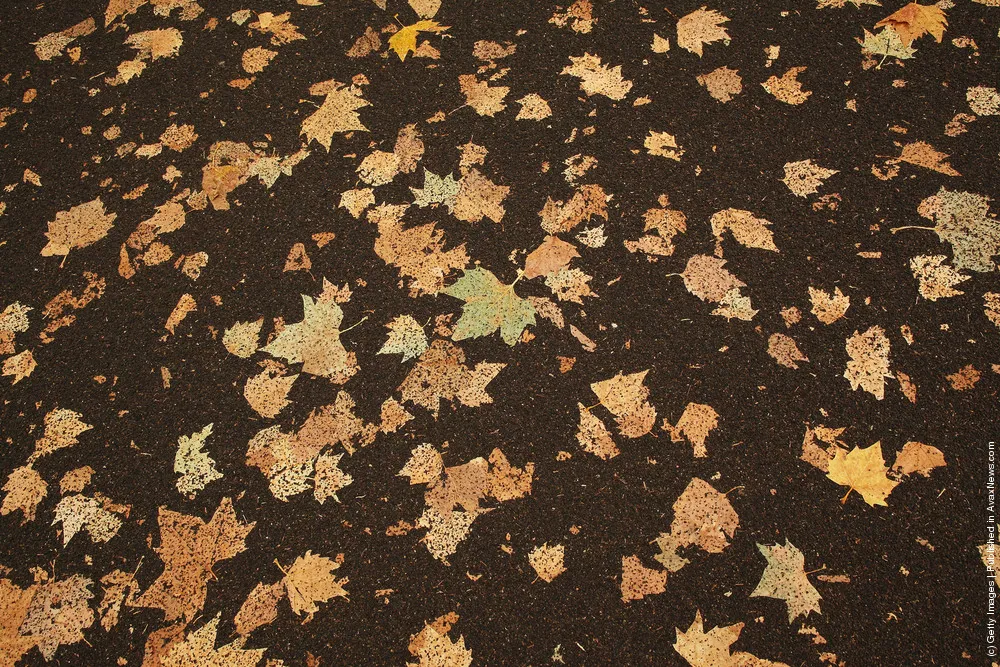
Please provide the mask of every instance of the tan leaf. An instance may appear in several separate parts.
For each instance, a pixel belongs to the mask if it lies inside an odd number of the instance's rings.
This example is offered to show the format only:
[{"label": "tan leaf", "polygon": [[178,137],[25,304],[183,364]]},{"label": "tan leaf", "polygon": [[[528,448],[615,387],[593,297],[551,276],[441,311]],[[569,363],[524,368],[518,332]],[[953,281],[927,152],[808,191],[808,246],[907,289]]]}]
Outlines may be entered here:
[{"label": "tan leaf", "polygon": [[524,277],[530,279],[555,273],[568,267],[571,260],[580,256],[573,244],[564,241],[555,236],[548,235],[538,247],[526,256],[525,262]]},{"label": "tan leaf", "polygon": [[242,649],[246,641],[246,637],[239,637],[232,642],[216,648],[218,626],[221,617],[221,613],[200,628],[187,635],[183,640],[172,644],[161,658],[160,666],[165,667],[256,667],[262,659],[267,649]]},{"label": "tan leaf", "polygon": [[489,86],[487,81],[478,81],[474,74],[468,74],[458,76],[460,88],[466,99],[466,104],[472,108],[481,116],[493,117],[497,113],[505,109],[504,99],[510,90],[507,86]]},{"label": "tan leaf", "polygon": [[310,89],[310,95],[326,95],[323,104],[303,122],[301,131],[306,137],[306,145],[316,140],[329,151],[331,146],[333,134],[369,130],[362,123],[357,110],[371,104],[363,99],[361,89],[354,85],[347,86],[332,79],[313,85]]},{"label": "tan leaf", "polygon": [[22,524],[34,520],[37,507],[47,494],[48,486],[39,473],[30,464],[13,469],[2,489],[6,494],[0,509],[0,514],[5,516],[17,510],[22,512]]},{"label": "tan leaf", "polygon": [[733,537],[739,525],[739,517],[725,494],[719,492],[707,482],[696,477],[689,484],[673,505],[674,516],[668,533],[661,533],[655,541],[661,552],[654,558],[671,572],[677,572],[690,561],[680,555],[679,551],[695,545],[709,553],[720,553],[729,546],[729,539]]},{"label": "tan leaf", "polygon": [[279,371],[266,367],[261,373],[248,379],[244,388],[244,396],[251,407],[261,416],[270,419],[275,418],[289,403],[287,396],[299,374],[285,376]]},{"label": "tan leaf", "polygon": [[234,619],[236,633],[242,637],[247,637],[257,629],[273,622],[278,617],[278,603],[286,596],[286,588],[282,580],[269,585],[258,583],[248,596],[240,608]]},{"label": "tan leaf", "polygon": [[623,602],[641,599],[648,595],[660,594],[664,592],[667,578],[667,572],[645,567],[637,555],[622,558],[622,577],[620,586]]},{"label": "tan leaf", "polygon": [[580,420],[576,438],[583,450],[606,460],[617,456],[620,452],[603,422],[580,403],[578,403],[580,414]]},{"label": "tan leaf", "polygon": [[750,597],[770,597],[783,600],[787,603],[789,623],[793,622],[798,616],[807,615],[813,611],[820,613],[820,595],[808,578],[804,570],[805,559],[803,553],[786,539],[785,545],[756,545],[767,561],[767,566],[757,586]]},{"label": "tan leaf", "polygon": [[45,415],[44,422],[45,429],[42,437],[36,441],[34,451],[28,460],[29,464],[46,455],[63,448],[78,444],[78,436],[84,432],[90,430],[94,427],[83,422],[81,414],[68,409],[56,408]]},{"label": "tan leaf", "polygon": [[346,350],[340,339],[340,328],[343,318],[343,310],[335,303],[318,301],[306,295],[301,295],[303,304],[303,319],[299,322],[288,325],[268,344],[260,350],[294,364],[303,363],[302,372],[317,376],[326,377],[339,384],[344,383],[359,370],[355,354]]},{"label": "tan leaf", "polygon": [[743,89],[742,79],[737,70],[723,66],[706,74],[697,76],[698,83],[707,89],[710,95],[719,102],[726,103],[730,101],[736,96],[742,93]]},{"label": "tan leaf", "polygon": [[884,398],[885,377],[892,377],[889,371],[889,363],[890,343],[883,329],[877,325],[871,327],[863,335],[857,331],[846,341],[846,348],[849,358],[844,376],[850,383],[853,390],[860,388],[870,393],[880,401]]},{"label": "tan leaf", "polygon": [[402,216],[406,209],[406,205],[383,205],[367,211],[368,220],[377,224],[379,235],[376,239],[374,248],[377,255],[389,264],[397,267],[401,276],[410,278],[409,287],[410,295],[415,297],[424,294],[438,294],[444,287],[445,278],[456,270],[465,268],[469,260],[464,244],[446,251],[444,233],[431,223],[404,229]]},{"label": "tan leaf", "polygon": [[104,238],[113,226],[116,214],[106,212],[102,201],[99,197],[91,201],[74,207],[66,211],[58,212],[53,220],[49,222],[46,235],[48,242],[41,252],[41,256],[67,256],[72,249],[86,247]]},{"label": "tan leaf", "polygon": [[127,38],[125,43],[137,51],[137,59],[150,59],[154,61],[161,58],[175,57],[178,53],[183,41],[182,33],[175,28],[166,28],[134,33]]},{"label": "tan leaf", "polygon": [[287,44],[294,41],[307,39],[298,31],[298,27],[290,22],[290,11],[276,16],[270,12],[260,12],[255,22],[250,23],[248,27],[262,33],[271,35],[271,44],[277,46]]},{"label": "tan leaf", "polygon": [[730,38],[722,24],[731,20],[717,11],[703,7],[680,18],[677,23],[677,46],[703,57],[703,45],[722,40],[728,45]]},{"label": "tan leaf", "polygon": [[799,349],[794,340],[785,334],[775,333],[769,337],[768,344],[768,354],[777,361],[777,363],[783,366],[794,369],[798,369],[797,361],[803,361],[808,362],[809,360]]},{"label": "tan leaf", "polygon": [[407,663],[407,667],[471,667],[473,656],[472,651],[466,648],[463,635],[455,642],[447,635],[453,624],[457,622],[459,618],[457,614],[451,613],[436,619],[432,624],[425,623],[423,628],[419,633],[410,636],[408,648],[410,654],[417,658],[418,662]]},{"label": "tan leaf", "polygon": [[632,438],[637,438],[650,432],[655,424],[656,410],[649,402],[649,390],[643,383],[649,371],[647,370],[626,375],[619,373],[610,379],[590,384],[601,403],[615,416],[622,436]]},{"label": "tan leaf", "polygon": [[680,442],[686,439],[693,445],[693,456],[701,458],[707,456],[706,440],[711,431],[717,427],[719,415],[710,405],[693,403],[687,404],[679,420],[672,427],[665,419],[662,425],[663,429],[669,431],[672,442]]},{"label": "tan leaf", "polygon": [[85,640],[82,631],[92,625],[96,618],[88,602],[95,596],[89,589],[94,584],[92,580],[77,574],[61,580],[53,580],[42,583],[32,599],[23,622],[20,627],[20,633],[30,638],[35,642],[47,662],[54,657],[59,646],[73,644]]},{"label": "tan leaf", "polygon": [[[728,230],[740,244],[746,247],[764,249],[779,252],[774,243],[772,234],[768,227],[772,224],[767,220],[755,217],[750,211],[729,208],[716,212],[710,219],[713,233],[717,240],[717,244],[721,244],[722,236]],[[733,285],[738,288],[743,285]]]},{"label": "tan leaf", "polygon": [[176,481],[176,486],[179,492],[193,497],[199,491],[204,489],[208,483],[224,477],[215,467],[215,462],[203,449],[206,440],[212,433],[213,424],[209,424],[200,431],[188,436],[181,436],[178,440],[178,449],[175,455],[174,464],[174,472],[182,475]]},{"label": "tan leaf", "polygon": [[892,471],[895,475],[904,476],[919,474],[926,478],[934,468],[947,466],[944,455],[938,448],[918,442],[910,441],[905,444],[903,448],[896,456]]},{"label": "tan leaf", "polygon": [[542,120],[552,115],[551,107],[546,100],[536,93],[529,93],[515,101],[522,106],[514,120]]},{"label": "tan leaf", "polygon": [[724,267],[726,260],[720,258],[704,255],[694,255],[689,260],[681,276],[688,291],[693,295],[704,301],[715,302],[722,302],[731,289],[737,289],[747,285],[728,272]]},{"label": "tan leaf", "polygon": [[693,667],[790,667],[786,664],[762,659],[752,654],[738,651],[733,653],[730,647],[739,637],[744,626],[743,622],[723,627],[714,627],[705,633],[701,611],[697,610],[694,620],[686,632],[676,628],[676,640],[672,647]]},{"label": "tan leaf", "polygon": [[634,84],[622,77],[622,66],[610,67],[601,63],[601,57],[586,53],[578,57],[570,56],[571,65],[564,67],[560,74],[574,76],[580,79],[580,88],[589,96],[600,94],[617,101],[623,100]]},{"label": "tan leaf", "polygon": [[586,222],[594,215],[608,220],[607,202],[611,199],[599,184],[581,185],[568,202],[556,201],[549,197],[539,213],[542,229],[550,234],[556,234],[569,231],[581,223]]},{"label": "tan leaf", "polygon": [[24,350],[20,353],[12,356],[4,360],[2,367],[2,375],[14,377],[12,384],[16,384],[20,381],[30,376],[37,366],[31,350]]},{"label": "tan leaf", "polygon": [[911,2],[875,24],[875,28],[886,26],[892,27],[906,46],[910,46],[914,40],[926,34],[932,35],[939,44],[942,40],[947,23],[943,9],[937,5],[921,5],[915,2]]},{"label": "tan leaf", "polygon": [[197,310],[197,305],[193,297],[189,294],[183,294],[174,308],[169,315],[165,324],[165,329],[174,335],[177,326],[186,318],[188,314]]},{"label": "tan leaf", "polygon": [[811,311],[821,323],[829,325],[843,317],[850,305],[850,298],[844,295],[837,286],[832,294],[811,286],[808,289],[812,307]]},{"label": "tan leaf", "polygon": [[801,82],[797,81],[797,76],[808,68],[804,66],[790,68],[782,77],[772,76],[761,85],[764,89],[778,100],[791,105],[799,105],[805,102],[812,93],[811,91],[803,91]]},{"label": "tan leaf", "polygon": [[253,321],[237,322],[224,331],[223,344],[230,353],[244,359],[251,357],[257,351],[260,334],[263,324],[263,318]]},{"label": "tan leaf", "polygon": [[160,544],[155,550],[164,564],[164,570],[152,585],[134,602],[132,606],[164,609],[167,622],[182,618],[189,622],[199,613],[205,602],[209,577],[213,577],[212,567],[217,563],[230,559],[245,550],[245,539],[256,523],[243,524],[237,518],[229,497],[223,499],[208,523],[198,517],[186,515],[161,507],[159,511]]},{"label": "tan leaf", "polygon": [[794,162],[784,164],[784,176],[783,181],[792,193],[800,197],[805,197],[810,194],[814,194],[818,192],[817,188],[823,184],[825,180],[840,172],[824,168],[814,163],[811,159]]},{"label": "tan leaf", "polygon": [[93,542],[108,542],[117,534],[124,522],[112,509],[120,508],[105,498],[90,497],[79,494],[64,496],[56,506],[52,526],[61,521],[63,525],[63,546],[67,545],[80,529],[85,529]]},{"label": "tan leaf", "polygon": [[944,255],[920,255],[910,259],[910,268],[919,283],[918,289],[921,296],[932,301],[963,294],[961,290],[954,289],[954,286],[971,278],[971,276],[961,274],[953,268],[944,263],[948,258]]},{"label": "tan leaf", "polygon": [[343,559],[341,555],[335,560],[308,552],[297,558],[285,574],[284,582],[288,598],[294,613],[307,616],[304,622],[310,621],[315,612],[319,611],[318,602],[326,602],[335,597],[347,598],[348,592],[342,587],[348,583],[348,578],[337,579],[332,573],[340,567]]},{"label": "tan leaf", "polygon": [[565,547],[560,544],[550,546],[546,543],[530,551],[527,559],[539,578],[546,582],[550,582],[567,570],[564,565]]},{"label": "tan leaf", "polygon": [[455,217],[466,222],[478,222],[485,217],[497,223],[501,222],[505,213],[503,202],[510,190],[510,186],[501,186],[494,183],[474,167],[464,173],[459,183],[459,191],[455,200],[454,213]]}]

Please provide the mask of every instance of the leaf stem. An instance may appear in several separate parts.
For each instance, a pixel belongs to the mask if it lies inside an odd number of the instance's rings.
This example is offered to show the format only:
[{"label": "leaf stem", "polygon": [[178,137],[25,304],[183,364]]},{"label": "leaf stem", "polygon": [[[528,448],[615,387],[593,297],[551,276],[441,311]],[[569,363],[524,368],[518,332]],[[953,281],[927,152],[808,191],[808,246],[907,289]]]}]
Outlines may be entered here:
[{"label": "leaf stem", "polygon": [[919,226],[913,225],[903,226],[892,228],[891,227],[890,232],[894,234],[899,230],[912,229],[917,229],[931,231],[936,231],[938,230],[934,227]]}]

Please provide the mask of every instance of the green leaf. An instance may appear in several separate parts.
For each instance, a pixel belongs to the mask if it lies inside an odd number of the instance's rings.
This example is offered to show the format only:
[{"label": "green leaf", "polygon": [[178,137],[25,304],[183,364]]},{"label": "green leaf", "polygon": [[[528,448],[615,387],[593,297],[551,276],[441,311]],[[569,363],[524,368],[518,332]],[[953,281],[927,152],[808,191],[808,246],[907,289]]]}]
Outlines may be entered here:
[{"label": "green leaf", "polygon": [[455,180],[451,173],[443,177],[438,176],[424,168],[424,188],[410,188],[414,195],[414,204],[422,208],[434,204],[445,204],[450,212],[453,210],[460,187],[459,182]]},{"label": "green leaf", "polygon": [[452,338],[457,341],[470,338],[487,336],[499,329],[502,339],[511,347],[517,342],[526,326],[535,324],[535,310],[529,301],[516,295],[513,284],[507,285],[500,282],[493,273],[478,267],[467,271],[458,281],[442,292],[465,302],[462,315],[458,322]]},{"label": "green leaf", "polygon": [[887,26],[881,32],[876,35],[865,30],[865,39],[861,46],[863,50],[874,55],[880,55],[884,57],[895,57],[901,59],[910,59],[915,54],[916,50],[904,44],[896,31],[891,27]]}]

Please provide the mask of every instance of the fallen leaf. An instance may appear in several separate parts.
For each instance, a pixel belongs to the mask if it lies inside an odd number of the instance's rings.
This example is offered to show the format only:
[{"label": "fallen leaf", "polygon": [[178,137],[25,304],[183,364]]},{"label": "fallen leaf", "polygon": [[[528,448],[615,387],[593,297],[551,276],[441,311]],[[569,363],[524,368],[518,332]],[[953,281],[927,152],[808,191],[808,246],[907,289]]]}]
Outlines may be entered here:
[{"label": "fallen leaf", "polygon": [[870,393],[878,400],[884,399],[885,377],[892,377],[889,371],[889,363],[890,343],[882,328],[875,325],[862,334],[857,331],[848,339],[845,345],[849,358],[843,377],[849,380],[852,389],[856,391],[859,387]]},{"label": "fallen leaf", "polygon": [[303,319],[299,322],[288,325],[269,343],[260,350],[293,364],[303,363],[302,372],[317,376],[326,377],[339,384],[344,383],[359,370],[355,354],[346,350],[340,339],[340,328],[343,318],[343,311],[336,303],[319,301],[301,294],[303,305]]},{"label": "fallen leaf", "polygon": [[786,539],[785,545],[756,545],[767,561],[767,566],[757,586],[749,596],[754,597],[769,597],[783,600],[787,603],[789,624],[800,616],[806,616],[811,612],[821,613],[819,603],[822,597],[809,580],[804,570],[805,558],[801,551]]},{"label": "fallen leaf", "polygon": [[416,41],[419,32],[431,32],[439,34],[449,29],[450,26],[444,26],[434,21],[425,19],[401,28],[389,38],[389,48],[397,54],[401,61],[405,61],[407,55],[416,51],[417,46]]},{"label": "fallen leaf", "polygon": [[898,483],[886,477],[886,469],[879,441],[864,449],[854,447],[849,453],[839,449],[829,463],[828,478],[838,484],[849,487],[841,502],[845,503],[851,491],[857,491],[870,506],[887,505],[885,500]]},{"label": "fallen leaf", "polygon": [[91,201],[57,213],[54,219],[48,223],[46,235],[48,242],[41,252],[41,256],[63,256],[64,260],[71,250],[86,247],[106,237],[117,217],[115,213],[106,212],[102,201],[99,197]]},{"label": "fallen leaf", "polygon": [[465,271],[462,277],[441,293],[464,301],[463,311],[452,337],[455,341],[486,336],[498,330],[504,342],[511,346],[516,344],[525,328],[535,324],[535,311],[530,302],[516,295],[513,284],[507,285],[500,282],[493,273],[480,267]]},{"label": "fallen leaf", "polygon": [[703,7],[680,18],[677,23],[677,46],[703,57],[703,45],[722,40],[728,45],[730,38],[722,24],[731,20],[717,11]]}]

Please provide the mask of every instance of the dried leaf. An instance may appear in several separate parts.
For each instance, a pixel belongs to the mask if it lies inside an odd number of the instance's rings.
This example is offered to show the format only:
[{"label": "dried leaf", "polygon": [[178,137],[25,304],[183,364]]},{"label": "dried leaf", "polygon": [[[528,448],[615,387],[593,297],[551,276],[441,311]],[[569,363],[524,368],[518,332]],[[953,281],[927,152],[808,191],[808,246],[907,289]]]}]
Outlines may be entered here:
[{"label": "dried leaf", "polygon": [[804,569],[805,558],[801,551],[786,539],[785,545],[756,545],[767,561],[767,566],[757,586],[749,596],[754,597],[770,597],[783,600],[787,603],[789,623],[793,622],[797,617],[813,612],[820,613],[820,604],[821,596],[809,580]]}]

